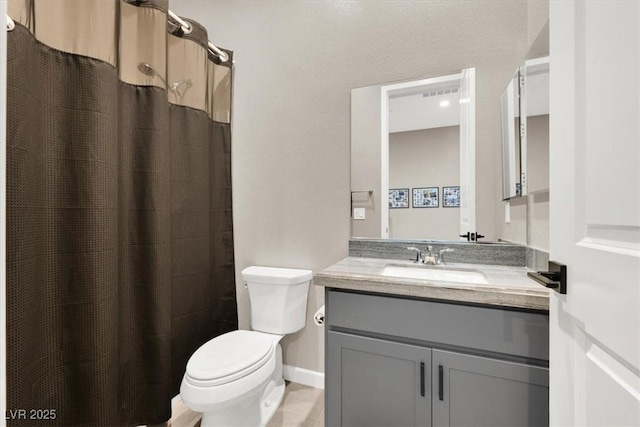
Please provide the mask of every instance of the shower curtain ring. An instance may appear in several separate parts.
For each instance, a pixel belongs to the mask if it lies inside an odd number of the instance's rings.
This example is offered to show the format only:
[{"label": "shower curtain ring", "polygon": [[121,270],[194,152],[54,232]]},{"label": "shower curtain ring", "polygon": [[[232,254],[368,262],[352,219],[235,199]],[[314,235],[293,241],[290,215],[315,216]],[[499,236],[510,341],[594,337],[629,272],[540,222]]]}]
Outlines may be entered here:
[{"label": "shower curtain ring", "polygon": [[192,31],[192,26],[189,22],[184,20],[181,18],[176,14],[170,10],[168,10],[167,13],[171,19],[177,23],[181,28],[184,34],[190,34]]},{"label": "shower curtain ring", "polygon": [[219,58],[222,63],[227,62],[229,59],[229,55],[225,52],[220,49],[208,40],[208,50]]},{"label": "shower curtain ring", "polygon": [[11,31],[15,29],[15,23],[7,14],[6,17],[7,22],[6,27],[7,31]]}]

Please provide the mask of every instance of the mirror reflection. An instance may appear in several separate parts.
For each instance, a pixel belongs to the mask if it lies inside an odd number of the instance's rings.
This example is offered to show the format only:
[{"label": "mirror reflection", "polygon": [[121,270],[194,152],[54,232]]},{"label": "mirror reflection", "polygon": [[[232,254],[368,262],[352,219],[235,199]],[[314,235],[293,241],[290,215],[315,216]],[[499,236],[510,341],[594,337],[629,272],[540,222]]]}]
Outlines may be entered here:
[{"label": "mirror reflection", "polygon": [[503,187],[503,200],[507,200],[522,195],[521,178],[521,137],[524,130],[520,118],[520,89],[524,81],[524,77],[521,72],[520,68],[518,68],[503,93],[501,99],[502,123],[502,165]]},{"label": "mirror reflection", "polygon": [[[389,238],[446,239],[452,240],[458,237],[460,220],[459,203],[460,173],[460,127],[459,88],[456,84],[449,87],[437,88],[415,94],[403,94],[389,97],[389,201]],[[407,191],[406,204],[398,204],[392,195]],[[451,194],[457,189],[458,198],[452,200]],[[448,195],[444,195],[445,187]]]},{"label": "mirror reflection", "polygon": [[520,69],[524,77],[524,84],[521,88],[521,119],[524,126],[524,133],[521,139],[521,149],[520,158],[522,183],[521,190],[522,197],[510,198],[505,204],[505,223],[503,238],[510,241],[528,245],[544,251],[549,251],[549,84],[550,63],[549,58],[549,25],[548,20],[534,39],[526,56],[523,60]]},{"label": "mirror reflection", "polygon": [[474,91],[475,69],[466,69],[458,73],[435,78],[385,85],[376,85],[352,90],[352,232],[351,237],[406,239],[459,240],[462,233],[475,233],[475,160]]},{"label": "mirror reflection", "polygon": [[[492,204],[504,209],[504,223],[498,221],[496,233],[488,238],[527,244],[544,249],[548,247],[548,77],[549,69],[548,58],[548,22],[535,38],[527,55],[500,72],[506,83],[489,88],[485,79],[479,89],[478,108],[484,121],[478,123],[480,150],[483,154],[495,147],[499,154],[500,136],[494,133],[503,133],[503,164],[499,158],[476,157],[475,86],[475,69],[469,68],[454,74],[428,79],[397,83],[385,83],[353,89],[351,95],[351,237],[379,239],[428,240],[461,241],[460,235],[477,236],[476,221],[476,200],[481,211],[479,217],[485,227]],[[476,176],[483,177],[497,173],[495,184],[479,180],[480,196],[476,199]],[[490,133],[484,127],[493,116],[499,120],[490,123]],[[531,85],[529,92],[520,84],[528,79]],[[500,181],[501,171],[505,177],[501,196]],[[511,71],[519,64],[515,74],[510,77]]]},{"label": "mirror reflection", "polygon": [[501,97],[502,121],[502,152],[503,200],[508,200],[525,195],[548,190],[549,103],[549,69],[548,46],[548,23],[541,31],[528,54],[523,66],[517,69]]},{"label": "mirror reflection", "polygon": [[534,194],[548,190],[549,186],[549,57],[530,59],[525,62],[525,100],[526,154],[526,167],[528,179],[526,188],[527,194]]}]

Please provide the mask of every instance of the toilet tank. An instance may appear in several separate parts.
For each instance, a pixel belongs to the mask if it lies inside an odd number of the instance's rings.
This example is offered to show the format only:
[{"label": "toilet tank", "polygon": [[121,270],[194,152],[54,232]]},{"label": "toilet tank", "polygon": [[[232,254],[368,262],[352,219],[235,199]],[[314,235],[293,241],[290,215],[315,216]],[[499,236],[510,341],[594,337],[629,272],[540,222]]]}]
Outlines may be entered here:
[{"label": "toilet tank", "polygon": [[243,279],[247,284],[251,306],[251,328],[256,331],[278,334],[289,334],[299,331],[305,326],[308,289],[313,275],[312,271],[308,270],[252,266],[242,270]]}]

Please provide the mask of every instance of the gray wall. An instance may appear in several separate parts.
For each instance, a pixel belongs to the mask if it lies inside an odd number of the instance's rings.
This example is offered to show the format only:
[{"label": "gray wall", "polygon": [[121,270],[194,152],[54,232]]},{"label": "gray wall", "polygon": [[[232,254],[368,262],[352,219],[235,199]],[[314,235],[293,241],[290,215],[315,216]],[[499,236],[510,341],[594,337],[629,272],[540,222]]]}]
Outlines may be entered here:
[{"label": "gray wall", "polygon": [[[500,157],[500,93],[527,49],[527,3],[515,1],[470,2],[445,0],[396,2],[376,1],[219,1],[171,0],[171,8],[179,14],[194,17],[210,30],[209,38],[215,43],[234,50],[236,62],[233,127],[233,179],[234,217],[240,327],[249,328],[249,300],[239,275],[242,269],[252,264],[306,268],[318,271],[347,256],[349,232],[350,152],[350,89],[381,83],[445,75],[465,68],[476,67],[477,222],[479,231],[493,241],[497,236],[496,216]],[[284,363],[323,372],[324,346],[322,329],[309,322],[305,330],[283,340]],[[309,299],[308,318],[323,301],[322,290],[312,288]]]},{"label": "gray wall", "polygon": [[[527,245],[527,218],[528,206],[526,197],[520,197],[501,203],[499,215],[498,216],[501,222],[501,229],[502,227],[500,238],[509,242]],[[509,205],[510,213],[510,222],[506,222],[507,220],[505,216],[504,209],[505,204]]]},{"label": "gray wall", "polygon": [[[549,0],[527,0],[527,30],[529,43],[529,47],[533,46],[534,42],[544,26],[548,23],[549,17]],[[548,45],[547,50],[548,52]]]},{"label": "gray wall", "polygon": [[[442,208],[442,186],[459,186],[460,175],[459,164],[460,149],[459,126],[446,127],[394,133],[389,134],[389,188],[409,188],[410,194],[409,209],[389,209],[390,238],[458,240],[460,225],[460,208]],[[439,208],[413,208],[411,190],[417,187],[438,187]]]},{"label": "gray wall", "polygon": [[351,162],[351,190],[359,191],[374,190],[372,195],[357,193],[352,194],[352,208],[365,208],[365,220],[359,220],[351,219],[351,237],[381,238],[381,232],[381,148],[380,144],[381,136],[381,104],[380,85],[354,89],[351,93],[351,159],[355,160]]}]

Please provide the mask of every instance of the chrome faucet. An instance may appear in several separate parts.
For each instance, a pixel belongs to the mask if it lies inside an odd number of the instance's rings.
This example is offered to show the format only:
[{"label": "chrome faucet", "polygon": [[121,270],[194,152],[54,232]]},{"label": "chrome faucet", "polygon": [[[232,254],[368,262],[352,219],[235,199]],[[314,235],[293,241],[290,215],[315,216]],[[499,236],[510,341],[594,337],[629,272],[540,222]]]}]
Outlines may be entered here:
[{"label": "chrome faucet", "polygon": [[408,250],[416,251],[416,262],[425,264],[430,265],[446,265],[444,258],[444,253],[454,252],[454,249],[446,248],[439,251],[435,250],[430,244],[425,252],[420,249],[416,247],[407,247],[407,251]]},{"label": "chrome faucet", "polygon": [[418,248],[414,247],[407,247],[407,250],[414,251],[416,251],[416,258],[415,262],[417,263],[419,262],[423,262],[422,255],[422,250]]},{"label": "chrome faucet", "polygon": [[446,248],[441,250],[440,250],[438,254],[437,264],[440,265],[446,265],[446,263],[444,259],[444,254],[447,253],[454,252],[455,250],[450,248]]}]

